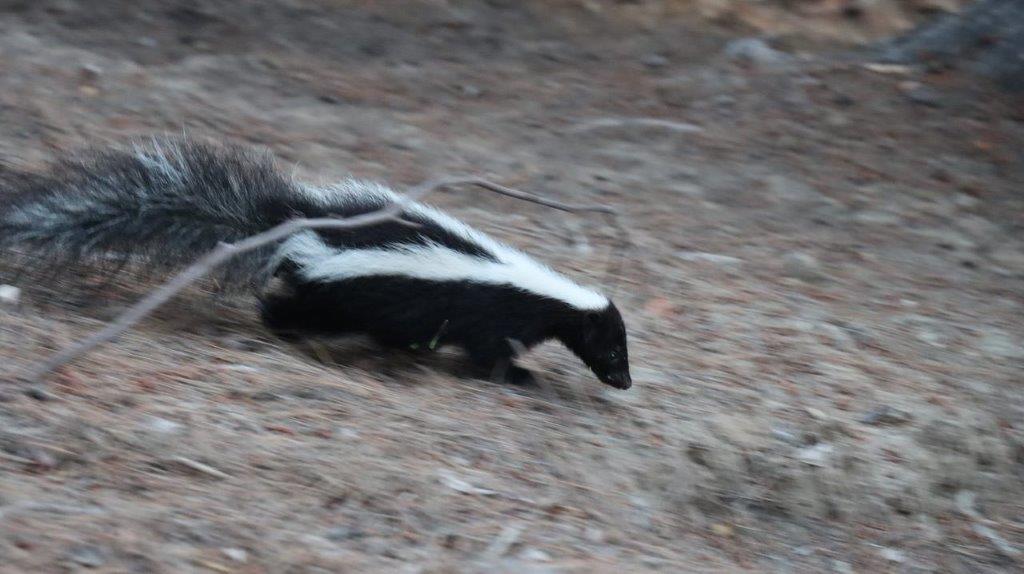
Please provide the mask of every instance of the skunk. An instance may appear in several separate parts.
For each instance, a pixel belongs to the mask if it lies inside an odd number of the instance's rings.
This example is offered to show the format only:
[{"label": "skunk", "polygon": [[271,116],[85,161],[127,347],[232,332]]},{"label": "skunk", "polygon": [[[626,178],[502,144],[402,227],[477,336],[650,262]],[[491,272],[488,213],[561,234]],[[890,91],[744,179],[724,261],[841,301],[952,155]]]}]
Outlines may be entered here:
[{"label": "skunk", "polygon": [[[622,390],[631,387],[624,322],[616,306],[605,296],[581,286],[514,249],[425,204],[408,202],[399,220],[356,228],[301,231],[274,245],[235,258],[220,274],[227,285],[256,291],[263,321],[272,332],[288,340],[305,335],[365,334],[387,347],[430,350],[447,345],[462,347],[477,367],[513,379],[530,375],[511,363],[518,351],[552,338],[561,341],[605,383]],[[0,169],[0,248],[12,248],[52,266],[78,261],[138,261],[145,270],[171,271],[193,261],[222,242],[236,242],[294,218],[348,217],[379,210],[396,201],[396,194],[379,184],[354,179],[321,187],[302,184],[278,172],[270,155],[230,146],[218,146],[186,140],[155,140],[126,149],[102,151],[58,163],[48,174],[28,174]],[[275,276],[286,288],[270,292],[264,289]]]}]

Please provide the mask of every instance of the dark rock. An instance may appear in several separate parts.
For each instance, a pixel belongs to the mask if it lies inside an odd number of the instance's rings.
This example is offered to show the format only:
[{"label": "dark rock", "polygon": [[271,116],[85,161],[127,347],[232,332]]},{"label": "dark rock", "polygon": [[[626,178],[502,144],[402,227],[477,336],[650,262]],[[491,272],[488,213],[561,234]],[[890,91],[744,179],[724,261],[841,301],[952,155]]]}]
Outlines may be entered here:
[{"label": "dark rock", "polygon": [[904,95],[913,103],[927,107],[938,108],[942,107],[943,103],[941,94],[936,90],[930,87],[923,85],[916,85],[905,90]]},{"label": "dark rock", "polygon": [[895,425],[906,424],[912,420],[912,415],[905,411],[886,405],[882,405],[869,412],[858,421],[864,424],[881,426],[884,425]]},{"label": "dark rock", "polygon": [[857,102],[854,98],[846,94],[838,93],[833,96],[832,100],[835,105],[843,107],[848,107],[852,106]]},{"label": "dark rock", "polygon": [[1024,47],[1024,4],[1018,0],[981,0],[971,3],[959,14],[934,19],[931,23],[923,25],[883,45],[882,58],[885,62],[923,64],[929,72],[940,73],[951,68],[968,69],[995,79],[1009,90],[1018,91],[1024,89],[1024,58],[1019,57]]},{"label": "dark rock", "polygon": [[25,393],[27,396],[35,400],[42,401],[48,401],[53,399],[54,397],[50,392],[38,386],[33,386],[26,390]]}]

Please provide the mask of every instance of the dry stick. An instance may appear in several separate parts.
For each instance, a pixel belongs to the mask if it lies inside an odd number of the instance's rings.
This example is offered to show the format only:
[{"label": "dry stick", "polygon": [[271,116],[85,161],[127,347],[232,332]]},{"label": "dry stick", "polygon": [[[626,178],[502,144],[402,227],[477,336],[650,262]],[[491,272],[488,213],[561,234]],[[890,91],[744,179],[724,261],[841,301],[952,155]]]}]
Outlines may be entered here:
[{"label": "dry stick", "polygon": [[611,224],[615,229],[618,241],[612,247],[606,267],[605,272],[606,276],[610,276],[614,282],[613,295],[618,295],[619,289],[623,284],[624,275],[623,270],[629,258],[627,256],[632,243],[628,227],[621,220],[617,211],[608,213]]},{"label": "dry stick", "polygon": [[587,132],[605,128],[635,127],[660,129],[680,133],[701,133],[705,131],[702,127],[692,123],[667,120],[659,118],[637,117],[629,117],[617,118],[609,117],[588,120],[569,127],[565,131],[569,134]]},{"label": "dry stick", "polygon": [[621,222],[619,211],[610,206],[592,205],[568,204],[547,199],[518,190],[499,185],[489,181],[480,179],[465,179],[463,183],[470,183],[502,195],[568,212],[593,212],[608,215],[618,237],[618,243],[613,248],[606,271],[606,275],[611,276],[615,282],[615,292],[621,285],[621,273],[628,249],[631,243],[628,227]]},{"label": "dry stick", "polygon": [[[618,210],[609,206],[568,204],[555,201],[479,179],[463,180],[496,193],[514,198],[568,212],[594,212],[608,215],[612,225],[615,229],[619,240],[617,245],[613,246],[611,258],[606,270],[606,275],[610,275],[614,279],[621,279],[622,262],[626,260],[626,253],[631,243],[628,228],[622,223]],[[616,281],[616,292],[620,285],[620,281]]]},{"label": "dry stick", "polygon": [[418,186],[394,203],[377,211],[343,219],[333,218],[293,219],[263,232],[234,243],[221,243],[214,249],[119,315],[115,321],[87,338],[59,352],[29,371],[25,378],[31,382],[38,382],[57,369],[100,345],[115,339],[185,288],[236,256],[284,239],[297,232],[309,229],[349,229],[399,219],[407,204],[439,188],[457,185],[475,185],[503,195],[565,211],[575,212],[586,211],[617,214],[611,207],[564,204],[493,183],[483,179],[471,178],[451,178],[433,181]]},{"label": "dry stick", "polygon": [[294,219],[261,233],[235,243],[222,243],[124,312],[111,324],[82,341],[61,351],[31,371],[27,376],[28,380],[37,382],[56,369],[102,344],[113,340],[185,288],[209,273],[215,268],[238,255],[285,238],[301,230],[313,228],[349,228],[372,224],[392,219],[399,210],[392,207],[367,214],[345,219]]},{"label": "dry stick", "polygon": [[618,211],[610,206],[592,205],[568,204],[544,198],[518,190],[499,185],[486,180],[475,178],[456,179],[455,182],[475,185],[496,193],[510,197],[568,212],[593,212],[617,215]]},{"label": "dry stick", "polygon": [[266,231],[234,243],[222,243],[124,312],[111,324],[83,340],[59,352],[30,371],[25,378],[32,382],[38,382],[58,368],[102,344],[113,340],[185,288],[209,273],[217,267],[238,255],[283,239],[299,231],[310,229],[344,229],[370,225],[394,219],[400,216],[408,202],[416,199],[437,188],[464,182],[473,183],[474,179],[447,179],[422,185],[408,193],[405,197],[383,209],[344,219],[331,218],[297,219],[288,221]]}]

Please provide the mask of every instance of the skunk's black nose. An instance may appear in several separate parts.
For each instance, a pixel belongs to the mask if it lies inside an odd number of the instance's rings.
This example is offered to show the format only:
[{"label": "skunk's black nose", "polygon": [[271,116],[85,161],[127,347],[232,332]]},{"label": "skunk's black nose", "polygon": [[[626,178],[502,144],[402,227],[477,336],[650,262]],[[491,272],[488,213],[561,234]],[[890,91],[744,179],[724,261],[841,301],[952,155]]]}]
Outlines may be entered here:
[{"label": "skunk's black nose", "polygon": [[628,371],[623,371],[625,372],[613,373],[602,378],[603,382],[615,388],[623,390],[630,388],[632,384],[631,376]]}]

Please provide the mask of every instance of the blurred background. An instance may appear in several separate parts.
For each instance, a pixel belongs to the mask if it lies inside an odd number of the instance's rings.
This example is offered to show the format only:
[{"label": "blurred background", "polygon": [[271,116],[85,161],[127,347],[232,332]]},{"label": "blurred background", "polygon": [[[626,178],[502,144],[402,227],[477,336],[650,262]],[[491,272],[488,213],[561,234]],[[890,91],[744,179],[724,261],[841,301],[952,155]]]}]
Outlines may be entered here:
[{"label": "blurred background", "polygon": [[0,528],[0,572],[739,572],[1012,572],[1024,562],[1024,275],[1021,66],[1022,2],[906,0],[229,1],[4,0],[0,2],[0,159],[33,170],[69,151],[167,132],[267,148],[300,177],[318,183],[350,175],[383,180],[399,189],[438,175],[479,175],[557,200],[614,206],[630,230],[627,253],[605,219],[563,214],[477,191],[439,193],[429,198],[459,217],[612,294],[630,329],[634,387],[626,393],[605,390],[561,347],[542,346],[526,362],[545,378],[538,388],[512,388],[452,375],[457,356],[421,362],[370,349],[311,342],[308,357],[274,339],[257,324],[251,299],[209,296],[205,285],[161,310],[123,338],[62,369],[51,386],[22,393],[10,374],[101,327],[154,284],[146,278],[107,284],[84,269],[73,282],[26,284],[1,266],[0,334]]}]

